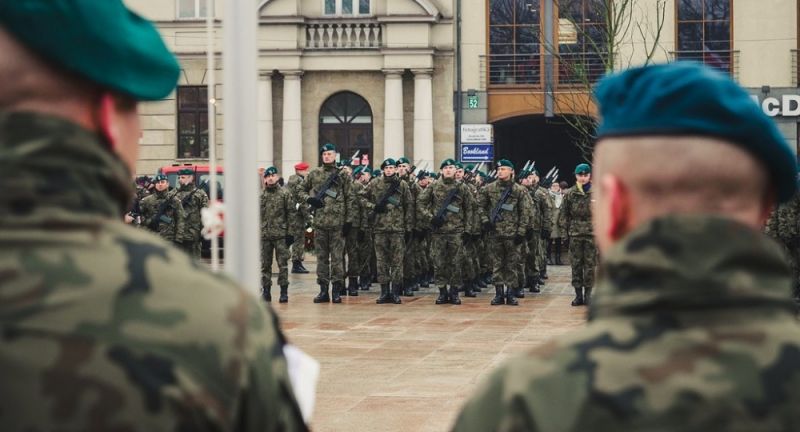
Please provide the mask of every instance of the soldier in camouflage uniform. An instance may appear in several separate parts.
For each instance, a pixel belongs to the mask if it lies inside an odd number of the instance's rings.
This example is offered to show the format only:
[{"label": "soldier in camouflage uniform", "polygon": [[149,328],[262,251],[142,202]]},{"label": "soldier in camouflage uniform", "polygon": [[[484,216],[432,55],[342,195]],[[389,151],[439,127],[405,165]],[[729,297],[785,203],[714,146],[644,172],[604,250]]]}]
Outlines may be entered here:
[{"label": "soldier in camouflage uniform", "polygon": [[152,24],[129,11],[120,0],[67,0],[38,2],[24,1],[0,2],[0,52],[14,61],[0,61],[0,182],[6,187],[0,199],[0,352],[0,431],[297,431],[306,430],[292,390],[283,349],[285,340],[276,327],[276,317],[248,292],[222,275],[215,275],[154,234],[122,224],[121,218],[133,195],[130,180],[141,132],[136,101],[161,99],[173,92],[181,69]]},{"label": "soldier in camouflage uniform", "polygon": [[408,187],[411,197],[410,209],[411,211],[412,222],[407,228],[405,235],[406,240],[404,255],[402,291],[404,296],[414,296],[413,292],[419,290],[419,257],[421,253],[421,237],[419,234],[418,223],[416,215],[416,205],[421,189],[414,180],[416,179],[412,174],[413,167],[409,159],[402,157],[397,160],[397,168],[398,176]]},{"label": "soldier in camouflage uniform", "polygon": [[265,185],[262,191],[260,199],[261,223],[261,242],[262,250],[261,281],[262,297],[266,302],[271,302],[272,270],[273,254],[279,270],[278,283],[280,290],[279,303],[288,303],[288,270],[289,248],[294,242],[293,234],[297,231],[295,226],[301,221],[297,213],[294,200],[290,191],[278,185],[278,170],[274,167],[268,167],[264,172]]},{"label": "soldier in camouflage uniform", "polygon": [[358,245],[357,252],[357,265],[359,280],[359,288],[363,291],[368,291],[372,282],[372,275],[370,263],[373,253],[373,229],[372,224],[369,220],[369,211],[365,206],[362,192],[370,183],[372,178],[371,169],[367,166],[362,166],[355,170],[354,194],[356,198],[356,207],[359,215],[358,218],[360,222],[357,234]]},{"label": "soldier in camouflage uniform", "polygon": [[401,180],[396,173],[396,162],[392,159],[385,159],[381,165],[383,176],[377,181],[370,183],[363,193],[363,202],[365,207],[369,212],[368,219],[373,223],[374,241],[378,271],[378,282],[381,287],[381,293],[376,303],[381,304],[388,303],[401,304],[400,297],[404,274],[403,269],[404,261],[403,256],[406,249],[406,238],[409,231],[408,227],[413,225],[414,221],[412,197],[407,183]]},{"label": "soldier in camouflage uniform", "polygon": [[519,305],[516,296],[516,289],[518,285],[518,276],[516,271],[520,260],[520,247],[525,239],[526,227],[524,222],[526,207],[525,196],[527,192],[524,187],[514,182],[514,166],[510,161],[503,159],[497,162],[498,180],[482,189],[479,196],[478,206],[483,231],[489,235],[488,244],[491,249],[489,253],[495,256],[494,280],[495,296],[491,301],[490,305]]},{"label": "soldier in camouflage uniform", "polygon": [[292,273],[299,274],[306,274],[310,272],[303,265],[305,253],[305,229],[310,217],[308,205],[301,199],[304,180],[308,173],[309,165],[305,162],[300,162],[294,165],[295,174],[289,177],[287,186],[296,205],[297,213],[301,223],[295,224],[296,228],[293,234],[294,238],[294,242],[291,247]]},{"label": "soldier in camouflage uniform", "polygon": [[532,199],[533,206],[532,225],[533,234],[529,243],[531,249],[526,284],[531,287],[531,292],[539,292],[538,285],[544,285],[544,280],[546,277],[546,268],[545,245],[549,239],[551,230],[550,229],[552,222],[552,205],[547,191],[540,186],[540,178],[537,169],[532,169],[528,177],[529,183],[529,192]]},{"label": "soldier in camouflage uniform", "polygon": [[[311,207],[314,214],[313,224],[317,259],[317,279],[321,292],[314,298],[314,303],[341,303],[341,294],[344,287],[344,265],[345,239],[351,230],[355,213],[351,207],[355,205],[351,180],[347,174],[336,167],[336,150],[333,144],[325,144],[321,149],[323,165],[314,169],[309,173],[303,186],[302,197]],[[331,286],[333,295],[329,295],[329,286]]]},{"label": "soldier in camouflage uniform", "polygon": [[178,173],[179,187],[176,194],[176,198],[180,200],[185,214],[184,235],[182,246],[185,251],[197,259],[199,259],[201,254],[201,232],[202,230],[201,209],[208,207],[208,197],[204,190],[198,188],[195,184],[195,172],[190,169],[181,169]]},{"label": "soldier in camouflage uniform", "polygon": [[183,248],[182,244],[186,236],[186,216],[181,202],[177,197],[177,191],[170,191],[168,178],[163,175],[157,175],[154,180],[155,184],[155,193],[143,199],[140,205],[142,213],[142,225],[151,231],[156,233],[164,239],[173,243]]},{"label": "soldier in camouflage uniform", "polygon": [[492,375],[462,411],[453,431],[629,431],[633,430],[688,431],[785,431],[797,429],[800,373],[800,332],[790,297],[791,273],[779,247],[758,231],[776,198],[786,202],[797,189],[792,180],[797,168],[792,151],[774,123],[729,76],[700,65],[678,63],[637,68],[605,78],[596,88],[600,122],[594,156],[596,236],[602,259],[597,296],[590,306],[589,324],[580,331],[539,346]]},{"label": "soldier in camouflage uniform", "polygon": [[568,238],[572,275],[571,283],[575,291],[576,297],[572,302],[572,306],[588,305],[591,300],[591,295],[594,284],[597,251],[594,243],[591,207],[592,194],[591,169],[588,164],[580,164],[575,168],[576,185],[565,194],[559,216],[559,229]]},{"label": "soldier in camouflage uniform", "polygon": [[434,265],[435,282],[439,287],[439,296],[436,300],[436,304],[461,304],[458,289],[463,280],[462,270],[459,266],[463,259],[461,255],[473,220],[472,212],[475,211],[475,204],[471,194],[466,186],[455,179],[456,163],[453,159],[446,159],[441,163],[442,178],[432,184],[421,194],[418,204],[418,216],[429,222],[432,232],[431,252]]},{"label": "soldier in camouflage uniform", "polygon": [[[430,246],[431,242],[430,233],[430,227],[420,215],[419,209],[417,210],[416,221],[417,230],[414,235],[418,237],[420,246],[419,251],[420,288],[428,288],[432,281],[433,271],[433,265],[430,253]],[[422,170],[418,175],[418,180],[417,184],[420,190],[417,200],[418,204],[419,198],[426,189],[431,185],[433,178],[430,172]]]},{"label": "soldier in camouflage uniform", "polygon": [[352,219],[353,225],[345,241],[347,261],[347,270],[348,284],[342,295],[358,296],[359,286],[359,277],[362,271],[362,254],[364,235],[364,226],[362,200],[359,198],[359,194],[364,188],[363,184],[359,182],[355,179],[356,174],[362,173],[362,167],[353,168],[352,188],[353,198],[354,196],[352,210],[354,214]]}]

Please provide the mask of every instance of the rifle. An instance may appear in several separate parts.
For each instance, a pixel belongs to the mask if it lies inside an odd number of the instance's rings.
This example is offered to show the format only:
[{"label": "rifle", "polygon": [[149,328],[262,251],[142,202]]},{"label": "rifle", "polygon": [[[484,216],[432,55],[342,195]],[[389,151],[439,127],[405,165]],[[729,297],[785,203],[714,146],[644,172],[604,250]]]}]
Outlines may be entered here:
[{"label": "rifle", "polygon": [[432,220],[440,220],[444,221],[446,214],[448,210],[452,210],[450,209],[452,201],[454,200],[458,193],[458,186],[456,185],[448,194],[445,198],[441,206]]},{"label": "rifle", "polygon": [[326,180],[318,190],[317,194],[313,197],[319,202],[323,202],[323,200],[326,195],[336,199],[337,193],[329,190],[336,182],[339,172],[337,168],[334,171]]},{"label": "rifle", "polygon": [[399,188],[400,183],[399,179],[396,181],[392,182],[389,188],[380,198],[376,203],[369,217],[369,221],[372,225],[377,215],[377,208],[386,206],[391,199]]},{"label": "rifle", "polygon": [[506,202],[510,196],[513,189],[514,183],[510,183],[503,192],[498,202],[491,212],[489,218],[489,222],[494,226],[500,220],[502,209],[503,211]]},{"label": "rifle", "polygon": [[172,223],[173,219],[165,215],[165,212],[172,208],[172,199],[176,196],[177,192],[172,193],[174,194],[168,196],[160,205],[156,214],[151,220],[150,224],[147,227],[153,231],[158,231],[158,223],[161,222],[168,224]]}]

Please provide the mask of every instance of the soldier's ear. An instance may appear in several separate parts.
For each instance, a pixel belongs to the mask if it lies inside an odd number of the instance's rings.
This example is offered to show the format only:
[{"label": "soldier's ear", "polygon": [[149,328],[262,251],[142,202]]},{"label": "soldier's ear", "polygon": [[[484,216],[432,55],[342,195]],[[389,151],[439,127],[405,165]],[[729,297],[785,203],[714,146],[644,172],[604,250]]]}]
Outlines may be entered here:
[{"label": "soldier's ear", "polygon": [[609,174],[602,177],[602,191],[597,199],[604,201],[597,207],[604,208],[607,213],[608,221],[605,233],[612,242],[616,242],[630,231],[632,223],[632,205],[630,192],[626,186],[619,177]]}]

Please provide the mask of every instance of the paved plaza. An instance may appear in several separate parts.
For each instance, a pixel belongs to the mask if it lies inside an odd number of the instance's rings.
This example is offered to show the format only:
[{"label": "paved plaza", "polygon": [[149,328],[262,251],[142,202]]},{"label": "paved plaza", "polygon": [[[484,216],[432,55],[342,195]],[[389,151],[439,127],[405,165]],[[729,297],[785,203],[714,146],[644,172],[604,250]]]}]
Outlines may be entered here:
[{"label": "paved plaza", "polygon": [[510,356],[530,349],[551,338],[583,326],[586,308],[574,308],[569,305],[572,298],[568,266],[550,266],[550,280],[541,295],[527,294],[518,307],[488,305],[494,291],[491,287],[476,298],[463,298],[460,306],[438,306],[433,303],[439,291],[432,287],[418,292],[414,298],[404,297],[401,305],[375,305],[379,289],[377,284],[357,297],[343,297],[343,304],[312,304],[312,298],[319,291],[315,282],[313,258],[308,257],[306,265],[312,273],[305,275],[290,275],[290,303],[277,304],[277,286],[273,292],[273,307],[281,318],[282,328],[292,342],[318,360],[322,369],[317,395],[317,404],[312,424],[314,431],[447,431],[463,402],[487,374]]}]

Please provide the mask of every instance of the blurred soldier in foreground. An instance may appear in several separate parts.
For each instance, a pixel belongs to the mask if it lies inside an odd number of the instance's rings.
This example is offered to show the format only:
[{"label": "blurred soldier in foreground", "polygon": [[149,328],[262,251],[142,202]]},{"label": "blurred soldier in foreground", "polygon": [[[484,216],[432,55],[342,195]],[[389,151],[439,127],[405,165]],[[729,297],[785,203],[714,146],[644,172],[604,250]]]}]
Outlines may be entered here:
[{"label": "blurred soldier in foreground", "polygon": [[184,234],[182,246],[185,251],[197,259],[201,257],[201,232],[203,228],[201,218],[201,210],[208,206],[209,199],[204,190],[196,186],[195,181],[195,172],[191,169],[182,169],[178,171],[179,187],[175,197],[180,200],[185,215]]},{"label": "blurred soldier in foreground", "polygon": [[211,274],[184,253],[150,233],[124,225],[121,219],[132,198],[131,171],[137,159],[140,132],[137,101],[162,99],[174,90],[180,68],[151,23],[127,10],[120,0],[0,0],[0,181],[7,189],[0,196],[0,354],[0,431],[224,431],[268,431],[305,430],[288,377],[282,336],[275,327],[275,317],[251,294],[222,276]]},{"label": "blurred soldier in foreground", "polygon": [[759,232],[776,199],[788,200],[795,191],[795,157],[775,125],[730,77],[694,63],[677,63],[633,69],[605,78],[595,90],[601,119],[594,159],[595,177],[593,213],[602,262],[597,294],[590,307],[589,325],[577,333],[543,344],[494,373],[464,408],[453,430],[460,431],[605,431],[672,430],[755,431],[796,430],[800,420],[800,387],[800,330],[794,317],[789,267],[779,246]]}]

